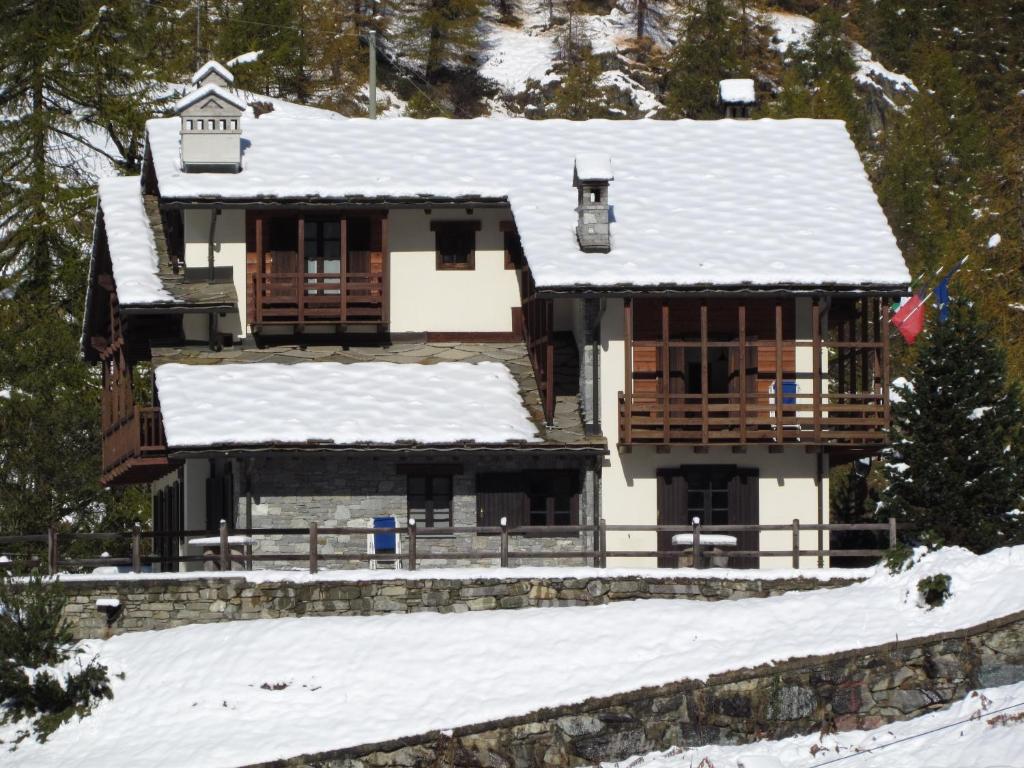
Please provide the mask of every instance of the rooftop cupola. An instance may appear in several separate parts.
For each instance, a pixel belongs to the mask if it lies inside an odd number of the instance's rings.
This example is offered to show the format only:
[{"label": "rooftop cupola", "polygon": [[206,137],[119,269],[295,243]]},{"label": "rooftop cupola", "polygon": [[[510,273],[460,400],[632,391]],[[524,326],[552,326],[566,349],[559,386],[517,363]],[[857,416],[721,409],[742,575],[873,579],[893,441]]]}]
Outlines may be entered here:
[{"label": "rooftop cupola", "polygon": [[182,167],[187,172],[238,172],[241,167],[241,120],[246,104],[228,89],[233,77],[229,70],[217,62],[206,62],[194,75],[192,81],[195,88],[176,103],[173,111],[181,118],[180,137]]},{"label": "rooftop cupola", "polygon": [[719,82],[719,99],[724,111],[725,118],[742,119],[749,118],[751,109],[756,106],[755,82],[751,79],[726,79]]},{"label": "rooftop cupola", "polygon": [[573,185],[578,189],[578,212],[577,236],[581,250],[588,252],[607,252],[611,251],[610,232],[609,183],[613,178],[610,156],[594,153],[576,155],[575,161]]}]

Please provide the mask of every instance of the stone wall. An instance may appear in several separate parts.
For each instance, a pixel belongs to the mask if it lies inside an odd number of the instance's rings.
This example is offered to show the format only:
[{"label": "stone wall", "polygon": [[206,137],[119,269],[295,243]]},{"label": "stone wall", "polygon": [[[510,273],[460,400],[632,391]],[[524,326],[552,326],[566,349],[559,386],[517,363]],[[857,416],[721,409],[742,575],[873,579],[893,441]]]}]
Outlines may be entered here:
[{"label": "stone wall", "polygon": [[549,709],[518,717],[361,747],[261,764],[249,768],[363,768],[374,766],[489,768],[522,768],[589,765],[676,746],[686,747],[715,743],[749,743],[763,738],[776,739],[830,729],[845,730],[875,728],[892,721],[912,718],[948,705],[976,688],[1024,681],[1024,612],[971,629],[865,649],[791,661],[712,676],[706,683],[687,681],[590,700],[580,704]]},{"label": "stone wall", "polygon": [[[392,459],[304,455],[256,461],[253,471],[254,483],[252,528],[305,528],[314,520],[322,527],[371,527],[374,516],[394,516],[399,526],[407,525],[406,476],[398,471],[398,462]],[[420,528],[416,539],[420,567],[495,565],[499,549],[499,537],[468,534],[431,536],[428,529]],[[475,479],[477,472],[498,472],[537,468],[551,469],[579,467],[562,459],[544,457],[542,467],[536,459],[459,459],[460,471],[453,476],[453,526],[474,526],[478,524]],[[549,537],[510,537],[510,550],[536,553],[592,550],[590,533],[577,536]],[[308,535],[260,535],[254,554],[277,554],[304,555],[308,553]],[[325,555],[366,553],[366,534],[352,535],[325,535],[319,538],[320,551]],[[549,559],[532,557],[528,559],[511,558],[510,565],[592,565],[591,558],[569,558]],[[580,525],[591,525],[590,483],[584,483],[580,501]],[[475,551],[491,553],[495,556],[447,561],[429,558],[431,553],[467,553]],[[246,499],[240,486],[236,525],[241,528],[246,526]],[[365,562],[323,560],[321,568],[365,567]],[[255,568],[278,568],[293,565],[284,561],[256,561]]]},{"label": "stone wall", "polygon": [[[658,579],[611,576],[592,578],[500,576],[468,579],[399,578],[364,580],[313,580],[248,582],[244,577],[226,576],[163,578],[132,577],[121,580],[76,580],[63,583],[69,599],[65,614],[77,638],[102,638],[126,632],[159,629],[194,623],[304,616],[358,616],[427,611],[449,613],[482,610],[559,606],[587,606],[634,599],[676,599],[719,600],[774,596],[785,592],[848,585],[854,580],[838,579],[825,582],[807,578],[771,579],[736,579],[677,577]],[[116,598],[121,607],[109,624],[106,614],[95,607],[99,598]]]}]

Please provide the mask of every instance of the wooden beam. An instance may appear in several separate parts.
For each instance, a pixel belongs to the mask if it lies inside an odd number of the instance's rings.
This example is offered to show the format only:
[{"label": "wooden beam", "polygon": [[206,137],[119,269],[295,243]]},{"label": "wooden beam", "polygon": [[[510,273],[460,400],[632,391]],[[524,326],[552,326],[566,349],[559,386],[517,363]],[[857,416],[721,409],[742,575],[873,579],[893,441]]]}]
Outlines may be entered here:
[{"label": "wooden beam", "polygon": [[254,293],[253,302],[254,316],[250,320],[250,324],[255,327],[261,324],[263,306],[261,286],[265,271],[264,234],[264,217],[262,213],[257,213],[255,221],[256,235],[256,255],[257,259],[255,283],[253,287]]},{"label": "wooden beam", "polygon": [[776,301],[775,308],[775,406],[776,428],[776,441],[780,446],[783,442],[783,418],[782,414],[783,390],[782,368],[783,364],[783,350],[782,346],[783,336],[783,312],[781,302]]},{"label": "wooden beam", "polygon": [[739,376],[738,387],[739,391],[740,423],[739,427],[741,444],[745,444],[747,440],[747,380],[748,372],[746,326],[746,302],[740,302],[738,309],[738,356]]},{"label": "wooden beam", "polygon": [[[860,392],[870,392],[869,351],[862,347],[860,355]],[[860,341],[864,342],[868,340],[868,317],[870,309],[870,300],[867,298],[862,298],[860,304],[861,304]]]},{"label": "wooden beam", "polygon": [[624,302],[624,357],[625,369],[624,392],[624,440],[627,445],[631,445],[632,441],[631,416],[632,408],[632,374],[633,334],[632,299],[626,298]]},{"label": "wooden beam", "polygon": [[389,242],[389,218],[386,214],[380,218],[381,236],[382,260],[382,322],[386,324],[390,323],[390,274],[391,272]]},{"label": "wooden beam", "polygon": [[670,313],[669,304],[667,300],[662,302],[661,321],[661,339],[662,375],[661,379],[662,391],[663,423],[663,432],[662,439],[665,444],[669,443],[671,439],[670,406],[670,349],[669,345],[670,325]]},{"label": "wooden beam", "polygon": [[305,217],[301,213],[298,218],[297,227],[297,250],[298,272],[299,276],[296,281],[295,290],[295,297],[297,313],[297,333],[301,334],[304,330],[305,318],[305,294],[303,288],[304,281],[302,277],[306,272],[304,241]]},{"label": "wooden beam", "polygon": [[821,440],[822,400],[821,356],[822,350],[821,341],[821,311],[819,299],[815,297],[812,302],[812,346],[813,408],[814,438],[817,443]]},{"label": "wooden beam", "polygon": [[671,452],[671,445],[662,443],[656,445],[656,453],[661,454],[667,454]]},{"label": "wooden beam", "polygon": [[[340,317],[343,322],[349,320],[348,313],[348,265],[349,253],[348,255],[347,217],[341,216],[339,222],[340,290]],[[366,270],[370,271],[369,263]]]},{"label": "wooden beam", "polygon": [[708,398],[709,379],[708,362],[708,308],[706,300],[702,300],[700,307],[700,327],[701,345],[700,349],[701,361],[701,399],[702,421],[702,443],[706,445],[709,441],[709,421]]},{"label": "wooden beam", "polygon": [[891,419],[890,386],[890,355],[889,344],[890,322],[890,307],[884,299],[882,305],[882,322],[884,326],[882,330],[882,379],[881,383],[883,403],[883,411],[886,428],[890,427]]}]

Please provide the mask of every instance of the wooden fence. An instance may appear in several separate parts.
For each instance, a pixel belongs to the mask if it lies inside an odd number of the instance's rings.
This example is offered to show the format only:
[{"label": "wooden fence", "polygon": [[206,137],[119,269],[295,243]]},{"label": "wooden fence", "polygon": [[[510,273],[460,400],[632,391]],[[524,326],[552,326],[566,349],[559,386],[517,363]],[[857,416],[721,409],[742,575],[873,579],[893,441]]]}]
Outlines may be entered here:
[{"label": "wooden fence", "polygon": [[[63,570],[111,566],[130,567],[134,573],[141,573],[145,565],[199,562],[212,563],[217,570],[229,570],[236,567],[248,570],[261,561],[306,563],[310,573],[317,573],[322,563],[387,561],[415,571],[421,559],[434,561],[493,560],[501,567],[508,567],[511,560],[588,560],[595,567],[606,567],[609,558],[676,558],[689,553],[696,568],[705,568],[710,564],[709,547],[701,537],[710,534],[734,534],[746,532],[790,532],[791,548],[770,550],[719,550],[713,554],[733,558],[790,557],[793,568],[799,567],[801,557],[815,557],[820,568],[825,558],[881,558],[886,549],[862,549],[802,548],[800,538],[804,532],[820,532],[819,542],[830,532],[885,532],[890,549],[897,543],[898,525],[893,517],[886,523],[828,524],[805,524],[794,518],[791,524],[759,525],[702,525],[696,518],[693,525],[611,525],[602,521],[595,525],[539,526],[509,527],[503,518],[500,526],[457,526],[429,528],[429,536],[465,534],[499,537],[498,551],[474,549],[460,552],[420,551],[430,545],[412,519],[406,526],[385,528],[357,527],[320,527],[313,521],[308,528],[266,528],[230,531],[227,523],[222,521],[218,530],[193,530],[169,532],[143,531],[139,525],[129,532],[61,533],[51,528],[47,533],[0,537],[0,551],[7,545],[45,545],[46,560],[39,556],[0,560],[0,567],[9,570],[44,569],[52,575]],[[325,552],[320,543],[322,537],[391,534],[404,539],[401,553]],[[670,550],[646,549],[608,549],[609,532],[691,534],[693,545]],[[120,541],[128,544],[129,557],[64,558],[61,549],[72,541]],[[512,549],[512,537],[540,536],[577,536],[581,543],[580,549],[557,551],[521,551]],[[205,555],[168,555],[144,553],[144,542],[154,542],[149,548],[155,551],[157,539],[171,538],[183,542],[198,537],[217,541],[205,546]],[[254,553],[252,543],[259,536],[308,536],[307,553]]]}]

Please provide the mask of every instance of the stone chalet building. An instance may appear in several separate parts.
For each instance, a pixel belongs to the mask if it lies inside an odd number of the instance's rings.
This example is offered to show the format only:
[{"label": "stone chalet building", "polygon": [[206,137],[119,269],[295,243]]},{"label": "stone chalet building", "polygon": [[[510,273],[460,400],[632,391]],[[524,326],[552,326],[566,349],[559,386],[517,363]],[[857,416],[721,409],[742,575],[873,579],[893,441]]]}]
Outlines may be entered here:
[{"label": "stone chalet building", "polygon": [[[593,121],[355,119],[233,90],[231,72],[213,61],[201,68],[171,117],[149,120],[142,176],[101,181],[83,340],[85,359],[103,368],[103,483],[151,485],[156,531],[212,529],[224,518],[232,528],[373,526],[375,518],[417,521],[419,558],[429,564],[429,552],[495,552],[498,536],[474,533],[430,534],[450,526],[532,526],[510,545],[535,557],[513,562],[548,563],[550,552],[593,549],[593,532],[544,534],[550,526],[688,524],[779,524],[828,522],[828,468],[879,451],[889,422],[888,305],[909,290],[909,273],[843,123],[817,120]],[[608,551],[664,553],[641,558],[608,557],[608,565],[676,565],[670,532],[609,530]],[[308,536],[264,536],[254,544],[257,554],[306,553]],[[789,548],[789,531],[740,533],[738,550]],[[324,536],[322,552],[366,554],[367,534]],[[178,567],[168,558],[201,553],[184,537],[167,536],[156,547],[165,569]],[[739,567],[789,565],[788,557],[732,558]],[[817,549],[819,533],[806,531],[800,547]],[[724,105],[742,119],[746,102]]]}]

